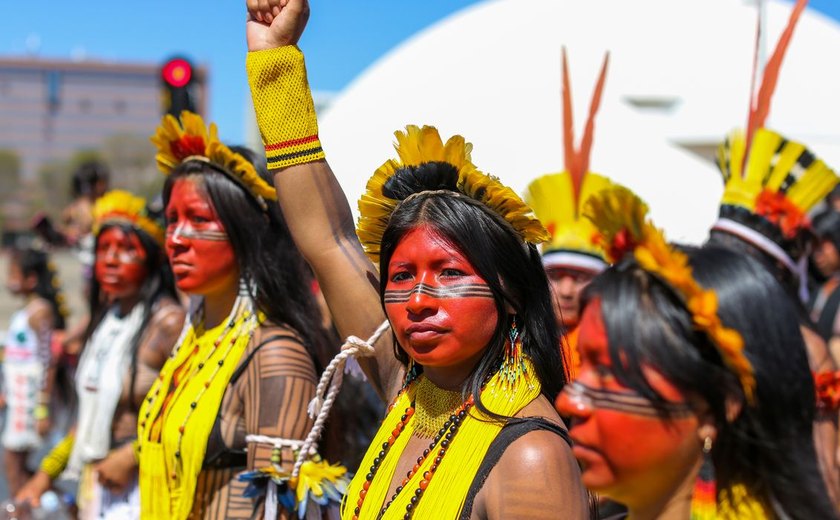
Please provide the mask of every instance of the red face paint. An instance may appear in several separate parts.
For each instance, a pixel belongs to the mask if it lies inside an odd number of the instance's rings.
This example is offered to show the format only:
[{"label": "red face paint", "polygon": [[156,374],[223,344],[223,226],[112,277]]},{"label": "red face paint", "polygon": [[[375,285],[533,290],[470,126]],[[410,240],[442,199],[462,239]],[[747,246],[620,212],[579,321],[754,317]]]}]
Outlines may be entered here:
[{"label": "red face paint", "polygon": [[385,309],[399,343],[414,360],[424,366],[448,368],[475,362],[491,339],[498,319],[495,303],[490,288],[464,256],[433,230],[424,226],[410,231],[399,241],[389,262],[385,295]]},{"label": "red face paint", "polygon": [[96,242],[94,273],[101,289],[110,299],[120,299],[135,296],[140,290],[148,274],[146,265],[147,253],[136,234],[128,232],[117,226],[107,228],[98,235]]},{"label": "red face paint", "polygon": [[237,286],[239,275],[235,254],[222,224],[217,215],[210,199],[192,179],[179,179],[174,184],[166,210],[167,229],[166,234],[166,250],[179,289],[190,294],[207,295],[229,290]]},{"label": "red face paint", "polygon": [[682,481],[698,462],[701,454],[698,433],[699,421],[687,403],[686,396],[658,372],[649,367],[643,367],[643,373],[653,389],[670,402],[675,414],[668,422],[657,415],[650,401],[619,382],[614,375],[599,301],[593,301],[584,311],[579,328],[580,334],[578,344],[581,362],[579,374],[575,383],[567,386],[557,399],[557,409],[561,414],[572,418],[570,435],[574,442],[573,453],[583,467],[582,480],[586,487],[632,508],[635,504],[645,504],[672,491],[674,483]]}]

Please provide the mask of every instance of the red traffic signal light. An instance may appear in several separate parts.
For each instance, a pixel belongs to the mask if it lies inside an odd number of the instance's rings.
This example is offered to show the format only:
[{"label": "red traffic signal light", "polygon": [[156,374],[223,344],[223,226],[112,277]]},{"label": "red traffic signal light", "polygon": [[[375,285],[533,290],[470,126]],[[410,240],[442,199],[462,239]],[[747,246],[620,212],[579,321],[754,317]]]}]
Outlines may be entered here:
[{"label": "red traffic signal light", "polygon": [[190,83],[193,74],[192,65],[186,60],[182,58],[173,58],[164,64],[161,71],[163,81],[168,85],[177,88],[183,87]]}]

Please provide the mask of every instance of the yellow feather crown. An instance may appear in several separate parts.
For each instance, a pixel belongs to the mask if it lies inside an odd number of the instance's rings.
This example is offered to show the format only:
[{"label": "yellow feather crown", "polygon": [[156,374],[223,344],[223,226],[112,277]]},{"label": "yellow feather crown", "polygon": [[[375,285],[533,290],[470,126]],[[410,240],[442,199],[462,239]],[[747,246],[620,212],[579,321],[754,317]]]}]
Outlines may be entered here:
[{"label": "yellow feather crown", "polygon": [[687,255],[670,246],[661,230],[655,227],[648,217],[648,206],[628,188],[617,186],[600,192],[589,198],[585,205],[584,214],[600,231],[600,239],[610,262],[615,263],[628,253],[632,252],[640,267],[669,285],[682,299],[692,318],[695,329],[704,332],[716,347],[726,367],[737,376],[748,402],[753,403],[756,382],[752,365],[743,353],[744,343],[742,336],[735,330],[724,326],[718,315],[718,301],[716,291],[705,289],[694,279]]},{"label": "yellow feather crown", "polygon": [[163,227],[156,221],[148,215],[146,202],[144,198],[136,196],[126,191],[118,190],[112,190],[96,200],[92,211],[94,220],[93,227],[93,233],[97,235],[103,226],[110,223],[125,223],[145,232],[159,244],[163,244],[165,235]]},{"label": "yellow feather crown", "polygon": [[233,151],[219,140],[216,124],[207,127],[200,115],[184,110],[180,116],[180,121],[168,113],[162,120],[151,140],[157,148],[156,161],[161,172],[168,175],[180,164],[188,160],[199,160],[214,164],[224,173],[251,193],[265,210],[266,206],[265,200],[277,200],[277,191],[258,174],[253,164],[240,154]]},{"label": "yellow feather crown", "polygon": [[399,170],[431,162],[443,162],[452,165],[458,172],[457,189],[459,193],[483,204],[502,218],[527,242],[538,244],[548,239],[549,235],[532,211],[513,190],[502,184],[497,178],[480,172],[471,161],[472,145],[459,135],[453,136],[444,144],[436,128],[429,126],[420,127],[409,124],[404,132],[397,130],[395,148],[400,159],[390,159],[377,169],[367,183],[366,191],[359,200],[360,216],[357,227],[357,235],[368,257],[375,263],[379,262],[381,239],[393,213],[401,201],[385,196],[383,189],[388,180]]},{"label": "yellow feather crown", "polygon": [[530,183],[525,194],[525,201],[534,211],[536,215],[545,226],[551,236],[550,240],[541,245],[543,254],[555,251],[567,251],[578,252],[605,260],[605,253],[597,240],[598,230],[590,220],[582,217],[582,201],[586,201],[589,196],[613,185],[606,177],[588,172],[583,178],[579,197],[575,196],[571,175],[567,172],[543,175]]},{"label": "yellow feather crown", "polygon": [[779,229],[786,239],[794,238],[801,230],[808,227],[807,213],[833,189],[840,179],[823,161],[817,158],[802,144],[786,139],[777,133],[765,128],[758,128],[755,133],[748,153],[745,135],[734,131],[718,149],[718,162],[725,184],[721,205],[740,207],[763,217]]}]

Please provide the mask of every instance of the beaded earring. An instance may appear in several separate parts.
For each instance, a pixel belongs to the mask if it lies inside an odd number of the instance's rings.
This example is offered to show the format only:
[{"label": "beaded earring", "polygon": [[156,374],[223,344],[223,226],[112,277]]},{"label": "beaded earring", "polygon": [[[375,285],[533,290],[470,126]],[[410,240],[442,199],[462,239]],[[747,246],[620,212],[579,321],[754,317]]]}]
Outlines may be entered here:
[{"label": "beaded earring", "polygon": [[703,461],[695,482],[691,503],[690,516],[690,520],[712,520],[716,518],[717,514],[717,493],[714,467],[712,459],[711,452],[713,442],[711,437],[707,436],[704,440],[703,449]]},{"label": "beaded earring", "polygon": [[521,333],[517,326],[515,313],[511,320],[511,326],[508,335],[508,340],[505,346],[504,356],[500,370],[502,384],[512,388],[516,383],[520,376],[524,373],[526,369],[522,355],[522,350]]},{"label": "beaded earring", "polygon": [[419,374],[418,366],[412,358],[409,358],[408,364],[406,368],[405,377],[402,386],[402,390],[405,390],[411,382],[417,378]]}]

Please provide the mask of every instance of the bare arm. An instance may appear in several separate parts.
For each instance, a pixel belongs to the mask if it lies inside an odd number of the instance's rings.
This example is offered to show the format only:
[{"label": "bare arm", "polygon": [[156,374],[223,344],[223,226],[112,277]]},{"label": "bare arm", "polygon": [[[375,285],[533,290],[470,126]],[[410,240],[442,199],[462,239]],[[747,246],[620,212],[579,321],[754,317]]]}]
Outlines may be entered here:
[{"label": "bare arm", "polygon": [[[376,269],[364,254],[356,236],[349,204],[325,159],[273,170],[275,186],[278,192],[279,202],[295,243],[315,272],[334,320],[337,329],[342,337],[353,335],[364,338],[369,337],[385,317],[377,292],[378,277]],[[296,44],[308,18],[309,8],[306,0],[248,0],[248,7],[253,19],[248,22],[247,32],[249,51],[263,51]],[[387,335],[378,343],[376,358],[362,363],[374,387],[386,400],[397,393],[403,375],[402,370],[394,357],[391,336]],[[259,120],[266,116],[260,112],[260,103],[255,103]],[[271,25],[256,20],[271,18]],[[251,78],[253,90],[256,82]]]},{"label": "bare arm", "polygon": [[580,471],[568,445],[555,433],[537,430],[526,434],[512,443],[505,451],[495,468],[491,471],[484,486],[476,498],[476,507],[471,517],[490,520],[545,519],[585,519],[589,517],[587,497],[580,480]]},{"label": "bare arm", "polygon": [[[814,425],[813,433],[818,462],[830,496],[836,505],[840,499],[840,467],[838,467],[838,452],[840,448],[838,436],[838,417],[836,413],[829,415],[818,412]],[[812,372],[817,373],[837,371],[837,367],[826,344],[820,336],[807,327],[801,327],[802,334],[804,339]]]}]

